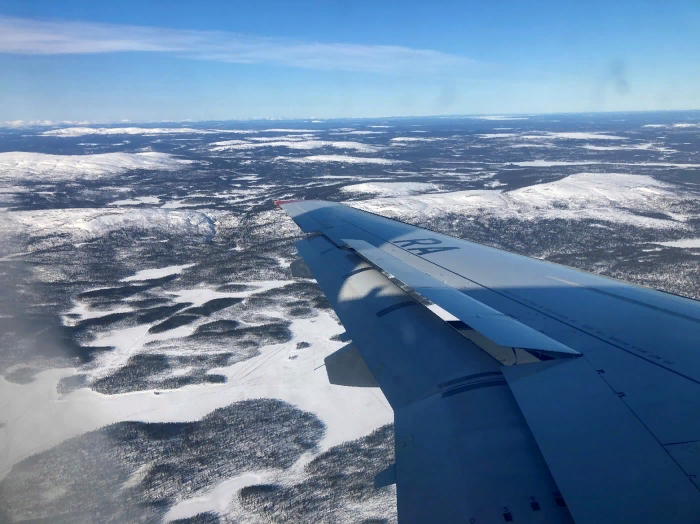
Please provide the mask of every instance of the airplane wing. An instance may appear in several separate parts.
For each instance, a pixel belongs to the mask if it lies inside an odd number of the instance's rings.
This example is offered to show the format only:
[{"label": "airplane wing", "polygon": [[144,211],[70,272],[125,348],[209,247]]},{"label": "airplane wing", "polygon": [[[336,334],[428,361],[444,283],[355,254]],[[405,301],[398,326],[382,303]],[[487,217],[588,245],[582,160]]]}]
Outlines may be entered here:
[{"label": "airplane wing", "polygon": [[302,231],[313,234],[298,242],[296,247],[342,321],[352,343],[325,359],[331,383],[356,386],[379,386],[395,412],[396,464],[376,476],[376,486],[396,483],[399,522],[468,522],[583,523],[700,522],[700,302],[468,242],[335,203],[316,201],[280,202]]}]

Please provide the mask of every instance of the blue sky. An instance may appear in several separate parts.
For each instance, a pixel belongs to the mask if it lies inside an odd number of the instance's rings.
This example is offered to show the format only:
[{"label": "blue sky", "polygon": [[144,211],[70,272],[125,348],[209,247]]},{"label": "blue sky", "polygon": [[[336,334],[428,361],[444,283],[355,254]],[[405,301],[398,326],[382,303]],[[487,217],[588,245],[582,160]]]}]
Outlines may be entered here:
[{"label": "blue sky", "polygon": [[700,1],[537,2],[529,1],[458,2],[374,1],[265,2],[219,1],[121,2],[5,0],[0,7],[0,121],[20,120],[123,121],[231,119],[262,117],[368,117],[413,115],[524,113],[677,109],[700,109]]}]

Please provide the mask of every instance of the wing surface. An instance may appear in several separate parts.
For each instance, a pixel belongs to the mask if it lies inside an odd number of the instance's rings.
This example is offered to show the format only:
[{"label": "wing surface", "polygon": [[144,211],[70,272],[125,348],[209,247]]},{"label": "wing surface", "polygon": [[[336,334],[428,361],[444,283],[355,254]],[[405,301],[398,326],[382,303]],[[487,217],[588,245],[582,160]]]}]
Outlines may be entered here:
[{"label": "wing surface", "polygon": [[[397,484],[398,515],[401,523],[502,522],[506,517],[529,523],[572,523],[568,508],[558,504],[557,488],[497,361],[439,318],[357,255],[338,248],[322,235],[297,242],[298,250],[317,279],[369,369],[395,412],[396,463],[388,476]],[[336,359],[333,355],[325,360],[328,367]],[[534,511],[531,505],[534,500],[539,509]]]},{"label": "wing surface", "polygon": [[[694,301],[461,240],[334,203],[307,200],[282,205],[304,232],[317,234],[297,246],[396,414],[396,477],[400,522],[427,522],[437,503],[457,504],[460,514],[445,514],[447,521],[503,522],[565,522],[573,516],[576,522],[700,522],[700,459],[700,304]],[[415,299],[420,294],[458,318],[459,324],[443,322]],[[403,285],[399,287],[381,273],[388,273]],[[499,477],[492,483],[480,481],[490,476]],[[494,475],[494,466],[507,475]]]}]

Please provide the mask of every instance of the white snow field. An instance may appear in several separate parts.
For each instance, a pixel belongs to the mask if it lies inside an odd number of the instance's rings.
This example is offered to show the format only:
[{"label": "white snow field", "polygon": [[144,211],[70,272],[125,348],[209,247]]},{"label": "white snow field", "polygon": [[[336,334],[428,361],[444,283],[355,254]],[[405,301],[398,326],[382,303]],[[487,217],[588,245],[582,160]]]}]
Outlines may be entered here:
[{"label": "white snow field", "polygon": [[482,134],[476,135],[480,138],[510,138],[520,136],[519,134],[515,133],[489,133],[485,134]]},{"label": "white snow field", "polygon": [[328,134],[337,135],[347,134],[354,135],[373,135],[382,134],[386,131],[380,131],[358,130],[344,130],[342,131],[331,132]]},{"label": "white snow field", "polygon": [[693,238],[689,239],[685,239],[674,241],[663,242],[659,242],[658,244],[671,247],[688,248],[700,248],[700,238]]},{"label": "white snow field", "polygon": [[598,162],[590,161],[558,161],[536,160],[531,161],[513,162],[506,165],[512,165],[520,167],[552,167],[573,166],[594,164]]},{"label": "white snow field", "polygon": [[663,146],[657,143],[642,143],[640,144],[629,144],[613,146],[603,146],[588,144],[581,146],[585,149],[593,151],[605,151],[628,150],[653,151],[668,153],[673,153],[678,152],[677,150]]},{"label": "white snow field", "polygon": [[[330,313],[320,310],[315,318],[293,320],[291,327],[293,337],[289,342],[260,347],[260,355],[224,368],[215,368],[209,372],[227,376],[227,382],[222,384],[194,385],[172,390],[142,391],[123,394],[104,395],[87,388],[80,389],[62,397],[57,392],[58,380],[75,373],[77,369],[55,369],[38,374],[36,380],[26,385],[11,383],[0,376],[0,396],[3,400],[3,419],[14,421],[0,429],[0,480],[7,474],[13,465],[32,454],[48,449],[67,439],[112,423],[129,420],[149,422],[190,421],[199,419],[213,410],[241,400],[263,398],[281,399],[317,415],[327,427],[319,452],[343,442],[360,437],[393,420],[393,413],[380,391],[374,388],[346,388],[329,385],[323,362],[324,357],[344,345],[329,338],[344,331]],[[93,344],[115,344],[116,349],[97,362],[91,373],[100,374],[116,368],[151,340],[184,336],[195,328],[186,326],[158,335],[147,334],[150,324],[111,332]],[[214,297],[248,295],[290,283],[286,281],[247,283],[257,285],[254,290],[240,293],[217,293],[206,288],[181,292],[180,299],[200,304]],[[296,345],[300,340],[309,343],[310,347],[298,351]],[[263,312],[272,316],[276,312]]]},{"label": "white snow field", "polygon": [[169,154],[153,152],[131,153],[113,153],[78,155],[59,155],[39,153],[19,152],[0,153],[0,181],[7,181],[24,179],[33,180],[49,180],[83,178],[87,179],[111,176],[135,169],[162,170],[170,171],[180,169],[195,161],[177,158]]},{"label": "white snow field", "polygon": [[628,138],[622,136],[606,134],[607,133],[589,132],[547,132],[542,135],[522,135],[522,138],[529,139],[548,138],[557,139],[580,140],[625,140]]},{"label": "white snow field", "polygon": [[71,127],[45,131],[39,135],[47,136],[62,137],[66,138],[71,137],[76,137],[88,135],[167,135],[190,134],[209,134],[240,133],[244,134],[258,132],[253,130],[211,129],[202,129],[182,127],[168,128],[119,127],[104,127],[100,128],[88,127]]},{"label": "white snow field", "polygon": [[313,156],[299,157],[289,157],[279,156],[274,159],[297,163],[317,163],[330,162],[356,164],[373,164],[390,165],[395,164],[408,163],[407,161],[388,159],[384,158],[362,157],[356,157],[344,155],[311,155]]},{"label": "white snow field", "polygon": [[216,233],[216,220],[220,213],[213,211],[175,210],[159,208],[155,209],[149,208],[111,208],[61,209],[54,209],[35,211],[18,211],[0,214],[0,227],[3,231],[26,235],[37,240],[32,246],[32,250],[43,249],[54,245],[83,242],[107,235],[111,232],[126,229],[134,229],[143,231],[156,230],[172,235],[183,234],[206,237],[213,237]]},{"label": "white snow field", "polygon": [[[298,134],[290,134],[278,136],[266,137],[247,137],[246,136],[247,140],[264,142],[269,141],[297,141],[308,140],[316,135],[313,133],[300,133]],[[212,145],[224,145],[228,142],[226,141],[212,143]]]},{"label": "white snow field", "polygon": [[255,472],[248,472],[222,482],[209,492],[199,496],[184,500],[172,506],[162,521],[169,522],[175,520],[191,518],[201,513],[212,512],[223,514],[227,513],[231,504],[236,502],[236,495],[240,489],[251,485],[268,483],[274,480],[275,476],[283,475],[282,470],[267,470]]},{"label": "white snow field", "polygon": [[152,269],[147,269],[139,271],[136,274],[120,280],[123,282],[140,281],[162,278],[163,277],[181,273],[182,271],[195,265],[196,264],[175,265],[162,268]]},{"label": "white snow field", "polygon": [[384,197],[397,197],[425,193],[440,191],[440,186],[432,183],[410,182],[371,182],[345,186],[340,191],[347,193],[371,194]]},{"label": "white snow field", "polygon": [[159,204],[161,200],[157,197],[149,196],[144,196],[142,197],[137,197],[133,199],[127,199],[115,201],[108,204],[110,206],[124,206],[146,204]]},{"label": "white snow field", "polygon": [[[570,220],[592,219],[642,227],[665,228],[684,228],[684,222],[691,217],[672,211],[673,205],[678,202],[679,196],[676,188],[646,175],[634,175],[614,173],[579,173],[554,182],[535,185],[508,192],[500,190],[474,190],[393,198],[380,198],[350,203],[355,207],[376,213],[411,219],[449,214],[460,214],[469,217],[490,217],[502,219],[537,220],[558,218]],[[639,211],[651,213],[663,212],[670,218],[666,219],[640,215]]]},{"label": "white snow field", "polygon": [[506,133],[487,133],[475,135],[480,138],[517,138],[521,140],[611,140],[627,140],[627,137],[607,134],[606,133],[584,132],[554,132],[532,133],[526,133],[508,132]]},{"label": "white snow field", "polygon": [[669,168],[692,169],[700,167],[700,164],[692,164],[661,162],[617,162],[595,161],[559,161],[537,160],[532,161],[514,162],[506,164],[521,167],[558,167],[569,166],[592,165],[628,166],[653,167]]},{"label": "white snow field", "polygon": [[350,141],[333,141],[311,140],[301,141],[293,139],[278,140],[274,141],[263,141],[251,142],[240,140],[213,142],[211,151],[243,150],[267,147],[286,147],[290,149],[306,150],[325,147],[331,147],[339,149],[351,149],[360,152],[371,153],[379,151],[380,148],[358,142]]},{"label": "white snow field", "polygon": [[391,139],[391,142],[401,143],[406,142],[433,142],[442,140],[446,140],[444,138],[440,138],[434,137],[435,138],[413,137],[395,137]]},{"label": "white snow field", "polygon": [[279,133],[312,133],[316,130],[304,129],[282,129],[276,128],[260,130],[250,129],[208,129],[185,127],[162,127],[158,128],[138,127],[86,127],[71,127],[49,130],[43,132],[38,135],[43,136],[48,136],[69,138],[90,135],[166,135],[199,134],[205,135],[234,133],[235,134],[255,134],[264,132]]},{"label": "white snow field", "polygon": [[259,132],[282,133],[314,133],[318,130],[307,129],[285,128],[271,128],[269,129],[262,130]]}]

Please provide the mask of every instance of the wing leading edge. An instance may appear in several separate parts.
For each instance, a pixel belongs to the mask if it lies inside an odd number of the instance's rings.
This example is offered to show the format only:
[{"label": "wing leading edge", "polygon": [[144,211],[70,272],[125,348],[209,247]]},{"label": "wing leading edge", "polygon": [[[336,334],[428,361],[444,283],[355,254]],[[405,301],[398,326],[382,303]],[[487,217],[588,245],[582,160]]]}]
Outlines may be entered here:
[{"label": "wing leading edge", "polygon": [[[695,484],[700,465],[699,375],[700,306],[696,302],[474,244],[333,203],[311,201],[282,204],[303,231],[318,235],[298,242],[298,249],[343,323],[359,355],[395,410],[396,466],[381,477],[396,479],[400,522],[502,522],[571,522],[638,522],[655,521],[696,522],[700,519],[700,492]],[[381,273],[388,273],[417,295],[427,298],[460,319],[459,325],[446,323]],[[495,346],[516,354],[526,350],[528,359],[502,358],[488,348]],[[339,362],[350,362],[348,349]],[[640,339],[638,331],[655,336]],[[373,385],[365,376],[362,385]]]}]

